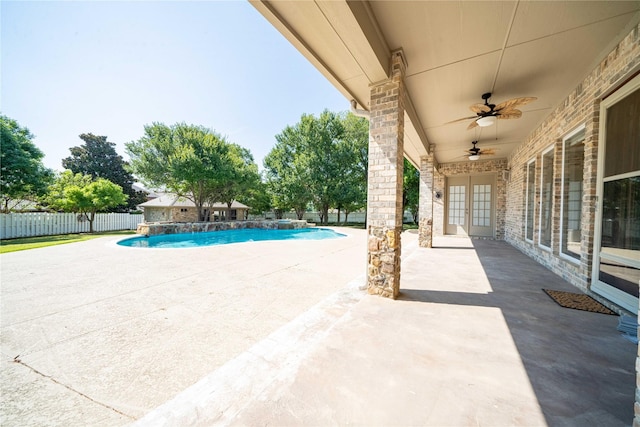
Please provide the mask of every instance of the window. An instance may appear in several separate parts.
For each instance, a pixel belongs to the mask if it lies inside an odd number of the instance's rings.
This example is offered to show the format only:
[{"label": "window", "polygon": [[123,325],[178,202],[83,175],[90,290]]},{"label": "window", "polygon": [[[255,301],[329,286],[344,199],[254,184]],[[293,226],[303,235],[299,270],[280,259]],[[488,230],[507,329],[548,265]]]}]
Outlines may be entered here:
[{"label": "window", "polygon": [[188,209],[186,208],[182,208],[181,207],[180,212],[184,212],[183,213],[188,211]]},{"label": "window", "polygon": [[491,185],[481,185],[473,184],[473,226],[484,226],[486,227],[491,226]]},{"label": "window", "polygon": [[526,170],[526,190],[525,221],[525,239],[529,241],[533,241],[534,216],[535,192],[535,160],[531,160],[527,165]]},{"label": "window", "polygon": [[553,169],[554,155],[553,146],[542,154],[540,186],[540,209],[539,232],[539,244],[544,247],[550,248],[551,244],[552,224],[553,186]]},{"label": "window", "polygon": [[581,255],[581,228],[583,181],[584,149],[585,132],[583,128],[563,140],[562,155],[561,213],[560,253],[572,260],[579,260]]},{"label": "window", "polygon": [[449,186],[449,212],[448,216],[449,220],[448,223],[454,225],[458,225],[465,226],[465,207],[466,203],[465,198],[465,186],[455,186]]}]

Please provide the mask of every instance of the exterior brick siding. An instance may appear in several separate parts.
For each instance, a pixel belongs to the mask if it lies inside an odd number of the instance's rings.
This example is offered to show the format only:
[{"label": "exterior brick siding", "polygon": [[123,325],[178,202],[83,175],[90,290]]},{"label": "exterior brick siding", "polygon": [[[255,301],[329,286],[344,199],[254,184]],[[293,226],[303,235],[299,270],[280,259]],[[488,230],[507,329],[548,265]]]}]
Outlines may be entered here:
[{"label": "exterior brick siding", "polygon": [[[582,290],[587,291],[589,287],[593,257],[596,199],[599,120],[600,101],[606,93],[621,85],[635,67],[640,66],[640,26],[636,26],[607,56],[551,113],[509,157],[510,180],[506,184],[505,240]],[[582,255],[578,264],[560,257],[559,235],[560,231],[560,211],[562,156],[562,142],[564,137],[581,126],[585,128],[581,230],[582,237],[581,246]],[[550,251],[540,246],[538,240],[540,231],[539,216],[540,188],[536,184],[533,243],[525,241],[526,168],[529,161],[535,159],[536,183],[540,182],[542,152],[553,146],[554,156],[552,218],[552,234]]]}]

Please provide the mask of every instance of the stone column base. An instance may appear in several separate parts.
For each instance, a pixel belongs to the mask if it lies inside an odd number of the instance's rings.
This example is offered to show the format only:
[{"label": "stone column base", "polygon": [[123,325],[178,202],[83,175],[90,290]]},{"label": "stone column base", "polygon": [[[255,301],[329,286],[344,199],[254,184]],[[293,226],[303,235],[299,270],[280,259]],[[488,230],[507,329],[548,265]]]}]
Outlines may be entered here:
[{"label": "stone column base", "polygon": [[421,218],[419,221],[419,226],[418,233],[419,231],[418,239],[418,243],[420,247],[428,248],[432,248],[432,241],[433,231],[432,218]]},{"label": "stone column base", "polygon": [[397,227],[393,228],[376,226],[369,226],[368,231],[368,272],[367,285],[369,294],[379,295],[384,297],[396,299],[399,293],[400,283],[400,256],[401,252],[400,235],[402,231],[402,227]]}]

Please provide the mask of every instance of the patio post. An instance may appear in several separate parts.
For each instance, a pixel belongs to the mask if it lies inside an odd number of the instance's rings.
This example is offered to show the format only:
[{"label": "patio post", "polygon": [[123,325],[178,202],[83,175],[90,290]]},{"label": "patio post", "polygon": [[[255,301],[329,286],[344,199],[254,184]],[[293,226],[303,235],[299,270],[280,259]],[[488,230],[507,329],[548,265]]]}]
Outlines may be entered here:
[{"label": "patio post", "polygon": [[406,65],[401,51],[393,51],[391,57],[390,78],[370,86],[370,131],[369,148],[367,221],[368,237],[368,275],[367,279],[368,293],[395,299],[399,295],[400,281],[400,260],[401,248],[400,235],[402,231],[403,216],[402,201],[403,173],[404,105],[404,76]]},{"label": "patio post", "polygon": [[433,224],[433,197],[434,175],[434,159],[432,155],[430,156],[421,156],[420,161],[419,206],[419,230],[418,242],[420,247],[428,248],[432,248]]}]

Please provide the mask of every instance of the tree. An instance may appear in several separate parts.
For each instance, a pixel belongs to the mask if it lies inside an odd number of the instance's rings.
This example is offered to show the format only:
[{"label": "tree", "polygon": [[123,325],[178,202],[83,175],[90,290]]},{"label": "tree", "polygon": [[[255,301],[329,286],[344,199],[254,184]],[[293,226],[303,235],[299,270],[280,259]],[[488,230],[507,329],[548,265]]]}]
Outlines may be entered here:
[{"label": "tree", "polygon": [[278,211],[294,209],[298,219],[302,219],[307,207],[312,200],[312,196],[309,190],[310,172],[304,161],[305,144],[302,133],[295,127],[287,126],[276,138],[277,143],[264,159],[264,164],[266,176],[266,185],[272,198],[271,203],[275,210],[278,218]]},{"label": "tree", "polygon": [[419,192],[420,172],[406,159],[404,159],[403,188],[403,211],[408,210],[411,212],[414,222],[416,225],[418,221],[419,205]]},{"label": "tree", "polygon": [[247,191],[244,196],[244,203],[250,207],[250,212],[259,215],[272,209],[271,197],[265,181],[261,178],[256,183],[256,185]]},{"label": "tree", "polygon": [[347,222],[349,213],[361,209],[366,206],[367,196],[368,162],[369,123],[367,119],[349,113],[343,118],[344,132],[343,140],[351,155],[342,172],[344,178],[342,182],[348,185],[339,193],[338,203],[336,207],[338,208],[338,223],[340,216],[340,210],[343,209],[345,213],[345,223]]},{"label": "tree", "polygon": [[218,134],[211,130],[200,126],[179,123],[170,127],[160,123],[145,126],[145,135],[137,141],[126,144],[127,152],[131,159],[131,168],[148,186],[165,188],[189,199],[197,206],[199,221],[207,220],[205,206],[222,200],[228,203],[231,195],[235,198],[251,185],[253,171],[257,180],[257,169],[248,150],[228,142]]},{"label": "tree", "polygon": [[344,127],[340,116],[326,110],[317,118],[310,116],[304,117],[302,122],[307,141],[307,164],[311,172],[311,178],[309,183],[314,199],[314,204],[320,215],[320,222],[326,224],[328,220],[328,212],[331,207],[336,207],[340,196],[344,191],[344,186],[347,181],[343,174],[352,159],[349,151],[343,141],[344,133]]},{"label": "tree", "polygon": [[32,142],[33,136],[28,129],[20,126],[16,121],[0,114],[0,139],[1,143],[0,158],[0,195],[2,199],[1,211],[6,214],[13,209],[23,199],[33,200],[38,196],[44,194],[53,177],[53,172],[44,166],[42,162],[44,155]]},{"label": "tree", "polygon": [[295,209],[299,219],[303,215],[309,203],[313,203],[320,213],[320,223],[327,223],[329,209],[334,207],[349,212],[364,206],[366,199],[366,173],[368,138],[368,125],[366,121],[349,114],[345,117],[325,110],[318,118],[311,115],[303,115],[299,123],[293,126],[288,126],[276,138],[277,144],[267,156],[264,163],[267,174],[267,185],[273,195],[274,207],[284,209]]},{"label": "tree", "polygon": [[258,172],[258,168],[253,159],[251,152],[247,149],[236,144],[229,144],[229,149],[224,160],[224,169],[226,177],[225,182],[219,194],[219,200],[227,204],[227,215],[225,215],[225,221],[230,218],[231,205],[237,198],[249,193],[251,189],[256,187],[260,181],[260,177]]},{"label": "tree", "polygon": [[84,133],[78,136],[85,142],[82,145],[70,148],[71,156],[62,160],[63,167],[70,170],[74,173],[88,174],[95,178],[104,178],[122,187],[124,193],[128,195],[128,204],[125,206],[119,206],[120,210],[127,210],[136,209],[137,205],[146,201],[146,196],[144,192],[137,191],[132,187],[134,179],[131,173],[127,170],[128,164],[123,159],[115,150],[115,143],[107,142],[107,136],[98,136],[91,133]]},{"label": "tree", "polygon": [[96,213],[126,203],[127,197],[122,191],[122,187],[103,178],[92,179],[91,175],[75,174],[66,169],[53,183],[44,199],[47,204],[54,209],[82,214],[89,222],[90,233],[94,233],[94,221]]}]

